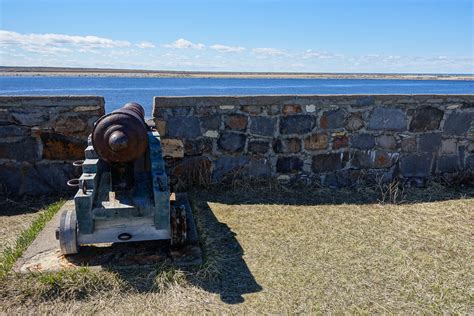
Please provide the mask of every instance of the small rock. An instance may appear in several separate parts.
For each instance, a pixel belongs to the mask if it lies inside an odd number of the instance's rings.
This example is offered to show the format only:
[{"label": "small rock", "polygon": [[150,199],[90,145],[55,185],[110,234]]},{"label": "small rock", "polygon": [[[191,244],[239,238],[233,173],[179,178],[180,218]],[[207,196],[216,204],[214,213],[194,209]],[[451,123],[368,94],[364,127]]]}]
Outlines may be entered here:
[{"label": "small rock", "polygon": [[219,136],[219,132],[215,130],[209,130],[205,132],[204,136],[212,138],[218,138]]},{"label": "small rock", "polygon": [[311,105],[306,105],[306,112],[308,113],[312,113],[316,111],[316,106],[313,104],[309,104]]},{"label": "small rock", "polygon": [[218,107],[222,110],[232,110],[236,107],[233,105],[221,105]]}]

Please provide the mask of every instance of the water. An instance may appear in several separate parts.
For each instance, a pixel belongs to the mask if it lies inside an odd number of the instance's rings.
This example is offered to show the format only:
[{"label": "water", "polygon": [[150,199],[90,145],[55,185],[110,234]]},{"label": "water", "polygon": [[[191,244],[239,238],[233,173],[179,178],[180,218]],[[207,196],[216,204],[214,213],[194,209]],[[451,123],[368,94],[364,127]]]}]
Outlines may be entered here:
[{"label": "water", "polygon": [[474,81],[401,80],[340,79],[234,79],[164,78],[125,78],[95,77],[0,77],[0,95],[97,95],[105,97],[106,111],[111,111],[130,101],[138,102],[145,107],[147,116],[151,115],[153,96],[241,95],[286,94],[470,94],[474,93]]}]

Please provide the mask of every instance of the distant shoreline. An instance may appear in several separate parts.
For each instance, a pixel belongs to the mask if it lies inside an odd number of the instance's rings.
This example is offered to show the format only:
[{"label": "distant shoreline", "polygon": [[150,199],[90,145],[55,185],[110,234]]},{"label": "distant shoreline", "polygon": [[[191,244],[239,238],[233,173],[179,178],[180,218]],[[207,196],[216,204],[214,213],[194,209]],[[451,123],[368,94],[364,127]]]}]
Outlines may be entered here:
[{"label": "distant shoreline", "polygon": [[377,73],[373,74],[369,73],[286,73],[280,72],[276,73],[266,72],[208,72],[186,71],[159,71],[137,70],[111,69],[66,68],[40,67],[0,67],[0,76],[16,76],[20,77],[29,76],[60,77],[60,76],[71,77],[121,77],[144,78],[191,78],[254,79],[386,79],[409,80],[461,80],[465,81],[474,80],[474,74],[463,74],[459,75],[453,74],[385,74]]}]

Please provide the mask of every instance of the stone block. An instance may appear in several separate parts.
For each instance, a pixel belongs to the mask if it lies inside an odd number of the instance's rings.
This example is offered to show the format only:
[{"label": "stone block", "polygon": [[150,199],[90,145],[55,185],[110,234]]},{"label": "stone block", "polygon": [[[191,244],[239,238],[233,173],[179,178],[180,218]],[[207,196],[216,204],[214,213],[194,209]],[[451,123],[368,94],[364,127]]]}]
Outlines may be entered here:
[{"label": "stone block", "polygon": [[346,113],[345,111],[341,109],[336,109],[338,110],[333,110],[324,112],[320,120],[320,127],[324,129],[336,129],[344,127]]},{"label": "stone block", "polygon": [[287,139],[278,139],[274,141],[273,145],[273,149],[275,153],[297,153],[301,151],[301,140],[298,138],[291,138]]},{"label": "stone block", "polygon": [[251,159],[248,165],[247,171],[248,175],[252,178],[259,178],[259,179],[272,177],[271,176],[271,165],[269,160],[264,158],[258,159],[253,158],[255,159]]},{"label": "stone block", "polygon": [[53,127],[54,131],[60,134],[71,136],[86,136],[90,134],[91,130],[88,125],[88,121],[89,117],[65,116],[61,116],[54,122]]},{"label": "stone block", "polygon": [[392,166],[397,161],[399,157],[399,153],[389,153],[385,151],[379,150],[373,150],[369,151],[358,151],[353,154],[351,161],[351,165],[354,167],[363,169],[380,168],[388,168]]},{"label": "stone block", "polygon": [[276,165],[276,171],[280,173],[291,173],[301,171],[303,167],[303,162],[299,157],[295,156],[290,156],[288,157],[278,157]]},{"label": "stone block", "polygon": [[401,146],[402,152],[415,152],[417,149],[417,142],[415,137],[403,137],[401,141]]},{"label": "stone block", "polygon": [[269,145],[270,141],[268,140],[249,140],[248,145],[248,150],[250,153],[263,154],[267,153],[269,149]]},{"label": "stone block", "polygon": [[276,130],[276,125],[277,121],[276,118],[265,117],[261,116],[254,116],[250,118],[251,125],[250,123],[250,130],[251,134],[263,136],[269,136],[269,137],[273,136]]},{"label": "stone block", "polygon": [[311,132],[315,126],[315,117],[311,115],[292,115],[285,117],[281,117],[280,122],[280,133],[285,135],[290,134],[305,134]]},{"label": "stone block", "polygon": [[427,152],[431,152],[438,151],[438,150],[441,146],[441,134],[433,133],[427,133],[429,134],[424,134],[420,135],[418,143],[419,149],[420,151]]},{"label": "stone block", "polygon": [[300,113],[302,112],[301,105],[295,104],[288,104],[283,106],[283,110],[282,111],[284,115],[288,115]]},{"label": "stone block", "polygon": [[433,156],[432,153],[423,153],[421,154],[412,154],[404,156],[400,159],[400,172],[403,176],[407,178],[414,177],[425,177],[429,176],[431,172]]},{"label": "stone block", "polygon": [[440,152],[443,154],[455,154],[456,152],[457,147],[457,143],[456,139],[446,139],[441,141],[441,148]]},{"label": "stone block", "polygon": [[452,135],[456,135],[460,136],[466,134],[469,130],[472,123],[474,119],[474,112],[461,112],[459,113],[451,113],[447,118],[444,124],[444,130],[446,134]]},{"label": "stone block", "polygon": [[318,150],[326,149],[328,146],[328,135],[323,133],[319,134],[314,134],[309,136],[304,139],[304,148],[311,151]]},{"label": "stone block", "polygon": [[397,147],[397,143],[395,137],[392,135],[382,135],[377,137],[376,142],[379,147],[386,149],[394,149]]},{"label": "stone block", "polygon": [[199,118],[201,123],[201,127],[206,130],[217,130],[220,128],[221,122],[221,116],[218,114],[213,114],[215,115],[204,116]]},{"label": "stone block", "polygon": [[406,118],[406,114],[401,109],[393,108],[381,108],[379,107],[374,109],[370,116],[368,123],[368,129],[375,130],[405,131],[407,126]]},{"label": "stone block", "polygon": [[230,114],[232,115],[227,115],[224,120],[225,126],[228,129],[241,131],[245,131],[247,128],[248,121],[248,117],[246,115],[238,114]]},{"label": "stone block", "polygon": [[235,108],[235,106],[233,105],[221,105],[218,107],[222,110],[234,110]]},{"label": "stone block", "polygon": [[23,108],[17,107],[19,108],[12,108],[9,112],[12,120],[19,125],[30,126],[34,126],[43,125],[50,120],[49,112],[44,109],[40,107],[36,108]]},{"label": "stone block", "polygon": [[350,144],[351,148],[363,149],[364,150],[372,149],[375,145],[375,137],[369,134],[355,134],[351,136]]},{"label": "stone block", "polygon": [[164,120],[155,119],[155,126],[160,136],[166,136],[166,121]]},{"label": "stone block", "polygon": [[184,148],[183,141],[179,139],[161,139],[161,144],[163,153],[163,157],[179,158],[183,158],[184,156]]},{"label": "stone block", "polygon": [[219,149],[230,152],[240,152],[244,150],[246,138],[246,135],[237,133],[230,132],[226,132],[222,134],[221,134],[218,140],[218,143]]},{"label": "stone block", "polygon": [[216,110],[214,106],[196,106],[195,109],[195,113],[198,115],[206,116],[210,116],[211,114],[215,113],[215,109]]},{"label": "stone block", "polygon": [[189,156],[200,155],[204,153],[211,153],[213,148],[213,144],[212,139],[208,138],[203,138],[205,139],[185,140],[184,147],[184,155]]},{"label": "stone block", "polygon": [[221,181],[227,179],[232,179],[237,177],[241,177],[245,172],[246,167],[250,161],[250,157],[246,156],[220,156],[215,162],[212,174],[212,179],[215,181]]},{"label": "stone block", "polygon": [[345,168],[349,156],[347,152],[343,152],[341,153],[331,153],[315,155],[312,158],[312,171],[316,173],[326,172],[333,171]]},{"label": "stone block", "polygon": [[351,113],[347,119],[345,124],[345,128],[350,131],[355,131],[361,129],[363,126],[364,128],[365,123],[362,117],[362,113],[358,112],[359,113]]},{"label": "stone block", "polygon": [[443,111],[437,108],[433,107],[426,107],[418,109],[411,111],[409,111],[409,115],[412,115],[413,117],[410,123],[409,130],[412,132],[423,132],[437,130],[443,117],[444,113]]},{"label": "stone block", "polygon": [[470,170],[474,172],[474,155],[470,155],[466,157],[466,159],[465,168]]},{"label": "stone block", "polygon": [[24,161],[33,162],[38,160],[41,158],[39,152],[38,145],[36,139],[32,137],[26,137],[22,138],[13,139],[6,141],[4,139],[0,139],[0,159],[10,159],[18,161]]},{"label": "stone block", "polygon": [[356,100],[355,105],[355,106],[362,107],[366,106],[370,106],[374,104],[375,98],[372,96],[364,96],[366,97],[361,97]]},{"label": "stone block", "polygon": [[40,134],[41,140],[43,144],[43,159],[54,160],[62,160],[67,161],[84,159],[84,151],[87,146],[87,140],[74,137],[69,137],[61,134],[44,132]]},{"label": "stone block", "polygon": [[335,150],[348,147],[349,141],[349,139],[347,135],[337,135],[333,137],[333,141],[332,148]]},{"label": "stone block", "polygon": [[201,136],[201,132],[199,118],[190,116],[189,117],[185,116],[176,116],[168,118],[166,126],[167,131],[166,132],[167,137],[176,138],[196,138]]},{"label": "stone block", "polygon": [[446,156],[441,156],[438,158],[437,165],[437,171],[441,173],[453,173],[459,171],[459,158],[455,155],[450,155]]},{"label": "stone block", "polygon": [[0,138],[17,137],[25,136],[29,136],[30,134],[30,128],[25,127],[16,125],[0,125]]},{"label": "stone block", "polygon": [[256,115],[262,113],[263,109],[263,107],[258,105],[244,105],[246,106],[242,106],[242,111],[248,113],[252,115]]},{"label": "stone block", "polygon": [[272,105],[268,106],[267,113],[270,115],[275,115],[280,114],[280,106],[275,104],[276,105]]}]

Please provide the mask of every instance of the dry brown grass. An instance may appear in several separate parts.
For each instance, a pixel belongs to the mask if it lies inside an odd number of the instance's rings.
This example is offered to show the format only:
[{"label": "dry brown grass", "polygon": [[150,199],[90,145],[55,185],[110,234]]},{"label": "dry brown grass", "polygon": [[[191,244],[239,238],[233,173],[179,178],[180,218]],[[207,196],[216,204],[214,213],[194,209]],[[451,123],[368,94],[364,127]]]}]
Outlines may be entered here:
[{"label": "dry brown grass", "polygon": [[411,189],[407,192],[405,204],[382,204],[376,191],[333,191],[325,189],[308,189],[297,192],[277,188],[273,190],[244,189],[225,192],[195,192],[192,196],[195,214],[202,240],[206,263],[201,267],[186,270],[164,265],[151,270],[110,271],[94,272],[85,270],[65,273],[22,276],[10,275],[0,286],[0,313],[24,313],[39,312],[80,314],[203,313],[342,313],[452,313],[469,314],[473,313],[474,205],[474,188],[466,189],[462,192],[434,186],[428,189]]}]

